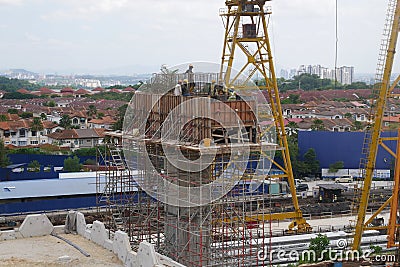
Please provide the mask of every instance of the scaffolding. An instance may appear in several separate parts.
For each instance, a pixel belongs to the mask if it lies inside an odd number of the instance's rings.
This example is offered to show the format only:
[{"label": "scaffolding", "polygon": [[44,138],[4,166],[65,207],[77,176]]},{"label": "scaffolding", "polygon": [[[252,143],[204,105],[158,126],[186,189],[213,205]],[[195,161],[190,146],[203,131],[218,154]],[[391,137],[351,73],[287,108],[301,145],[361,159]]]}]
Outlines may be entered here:
[{"label": "scaffolding", "polygon": [[[181,72],[179,67],[175,70],[162,69],[162,73],[156,74],[138,90],[127,107],[123,130],[123,172],[117,168],[119,160],[112,157],[111,146],[105,154],[105,162],[111,161],[107,174],[98,174],[98,181],[104,184],[104,189],[100,188],[99,203],[107,203],[111,221],[114,210],[119,210],[126,229],[130,236],[132,246],[137,247],[140,242],[145,240],[153,244],[157,251],[187,266],[270,266],[274,259],[270,257],[272,230],[272,220],[295,219],[290,226],[290,232],[306,232],[312,230],[302,217],[297,200],[280,103],[266,29],[265,17],[271,13],[264,5],[266,1],[226,1],[227,9],[221,11],[221,15],[227,16],[223,63],[217,67],[219,71]],[[243,75],[244,68],[236,73],[232,67],[234,49],[236,45],[243,50],[255,67],[249,74]],[[188,90],[186,96],[174,95],[174,89],[180,80]],[[262,71],[264,83],[254,84],[250,78],[258,71]],[[282,208],[276,199],[291,198],[292,206]],[[260,45],[254,54],[244,42]],[[274,157],[276,149],[280,152],[282,163]],[[241,24],[243,15],[254,22]],[[118,195],[126,195],[130,202],[122,201]],[[120,182],[120,187],[113,185],[115,179]],[[130,186],[124,188],[125,176]],[[277,169],[270,173],[272,167]]]}]

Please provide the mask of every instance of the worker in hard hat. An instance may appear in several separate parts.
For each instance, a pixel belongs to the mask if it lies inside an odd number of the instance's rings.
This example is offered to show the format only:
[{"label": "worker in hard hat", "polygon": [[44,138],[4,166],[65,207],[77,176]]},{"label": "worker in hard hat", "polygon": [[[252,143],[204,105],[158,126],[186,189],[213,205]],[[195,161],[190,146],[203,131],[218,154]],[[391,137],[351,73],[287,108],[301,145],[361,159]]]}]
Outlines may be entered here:
[{"label": "worker in hard hat", "polygon": [[214,80],[212,80],[210,85],[209,87],[208,94],[209,96],[213,96],[216,95],[216,81]]},{"label": "worker in hard hat", "polygon": [[182,95],[185,96],[186,96],[190,95],[188,89],[188,79],[184,79],[182,84],[181,87]]}]

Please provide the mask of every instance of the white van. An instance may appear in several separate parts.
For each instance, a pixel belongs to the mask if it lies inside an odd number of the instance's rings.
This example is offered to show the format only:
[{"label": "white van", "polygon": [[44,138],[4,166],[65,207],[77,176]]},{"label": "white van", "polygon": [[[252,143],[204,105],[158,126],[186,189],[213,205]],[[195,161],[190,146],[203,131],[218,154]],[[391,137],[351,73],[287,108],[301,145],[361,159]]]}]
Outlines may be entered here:
[{"label": "white van", "polygon": [[344,175],[335,179],[335,183],[352,183],[353,181],[353,176],[351,175]]}]

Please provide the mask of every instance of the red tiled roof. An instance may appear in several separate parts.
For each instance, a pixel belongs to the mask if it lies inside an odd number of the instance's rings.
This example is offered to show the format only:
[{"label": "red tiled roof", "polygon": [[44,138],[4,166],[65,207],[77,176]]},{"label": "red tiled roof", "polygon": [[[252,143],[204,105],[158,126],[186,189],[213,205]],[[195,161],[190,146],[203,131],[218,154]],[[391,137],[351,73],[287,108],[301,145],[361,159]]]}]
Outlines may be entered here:
[{"label": "red tiled roof", "polygon": [[126,88],[122,90],[125,92],[133,92],[136,90],[134,88],[130,87],[126,87]]},{"label": "red tiled roof", "polygon": [[84,95],[86,94],[90,94],[90,92],[84,89],[81,88],[79,89],[73,93],[77,94]]},{"label": "red tiled roof", "polygon": [[47,135],[49,137],[53,139],[61,140],[62,139],[70,139],[77,138],[79,137],[75,129],[65,129],[65,130],[58,132],[51,133]]},{"label": "red tiled roof", "polygon": [[97,92],[101,92],[105,91],[105,89],[100,87],[98,87],[92,90],[93,91]]},{"label": "red tiled roof", "polygon": [[43,94],[55,94],[56,92],[46,87],[43,87],[39,89],[39,92]]},{"label": "red tiled roof", "polygon": [[23,88],[19,89],[16,91],[23,94],[30,94],[31,92]]},{"label": "red tiled roof", "polygon": [[70,87],[66,87],[62,89],[61,88],[61,93],[74,93],[74,89],[73,89]]}]

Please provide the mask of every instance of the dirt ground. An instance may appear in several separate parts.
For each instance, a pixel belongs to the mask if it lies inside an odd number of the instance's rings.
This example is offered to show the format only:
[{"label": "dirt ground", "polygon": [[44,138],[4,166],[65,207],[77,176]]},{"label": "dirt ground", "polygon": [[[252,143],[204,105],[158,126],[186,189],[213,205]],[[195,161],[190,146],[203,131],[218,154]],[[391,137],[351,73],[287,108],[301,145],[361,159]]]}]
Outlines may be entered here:
[{"label": "dirt ground", "polygon": [[[63,266],[85,267],[98,266],[123,266],[123,263],[119,260],[115,254],[93,243],[78,235],[66,234],[61,235],[62,236],[75,244],[91,255],[87,257],[67,243],[53,236],[48,236],[20,239],[4,241],[0,241],[0,266],[44,266],[48,267]],[[63,260],[58,258],[63,256],[67,256],[71,259]]]}]

